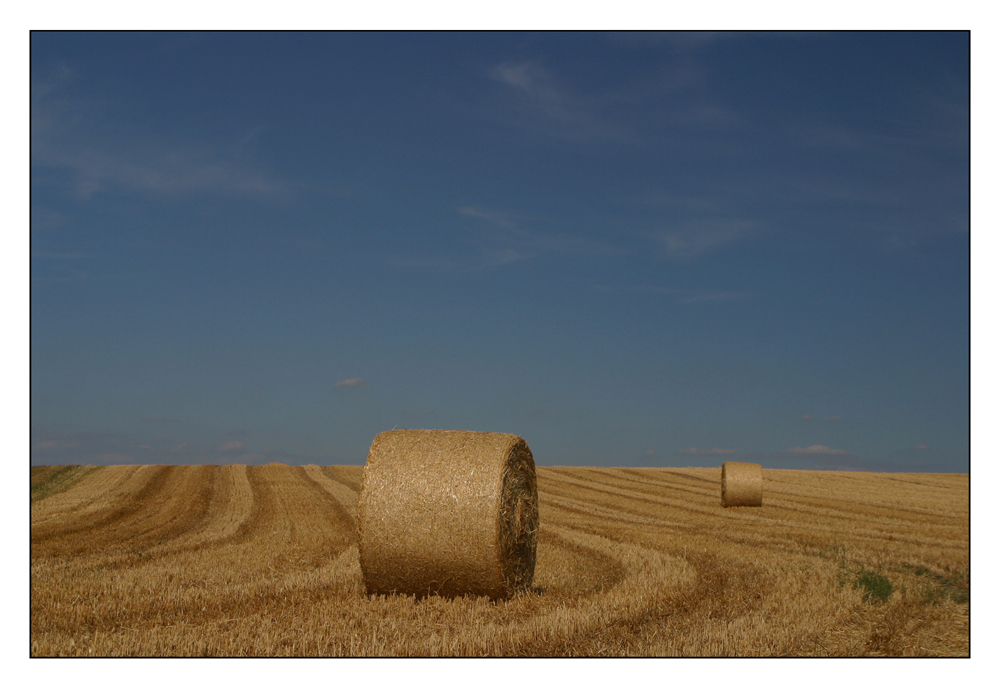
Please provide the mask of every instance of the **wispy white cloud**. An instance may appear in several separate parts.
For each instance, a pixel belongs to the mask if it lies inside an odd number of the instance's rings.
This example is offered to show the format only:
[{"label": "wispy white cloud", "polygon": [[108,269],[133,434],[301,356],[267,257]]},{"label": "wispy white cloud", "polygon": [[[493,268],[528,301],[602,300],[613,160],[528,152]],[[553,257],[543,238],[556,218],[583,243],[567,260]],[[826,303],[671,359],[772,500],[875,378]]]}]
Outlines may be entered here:
[{"label": "wispy white cloud", "polygon": [[[75,74],[64,66],[59,72],[45,81],[32,83],[32,169],[37,170],[57,170],[68,174],[70,187],[76,198],[87,199],[102,191],[119,189],[165,196],[198,194],[237,195],[255,199],[275,200],[289,198],[291,187],[266,171],[248,155],[246,141],[235,141],[228,150],[204,143],[146,132],[108,104],[71,95]],[[36,183],[53,183],[52,175],[43,175]]]},{"label": "wispy white cloud", "polygon": [[967,180],[960,169],[942,178],[937,172],[943,160],[957,161],[968,157],[969,137],[967,111],[968,93],[945,97],[958,107],[941,112],[918,94],[910,94],[912,105],[907,116],[901,116],[887,133],[874,128],[852,129],[837,123],[811,121],[787,124],[784,131],[793,150],[806,149],[808,156],[833,154],[855,162],[859,173],[848,178],[836,173],[817,170],[810,174],[777,175],[771,179],[767,193],[790,209],[801,209],[810,214],[809,224],[823,218],[814,211],[822,203],[833,209],[850,205],[856,208],[858,220],[847,225],[838,222],[835,229],[839,235],[852,227],[892,250],[911,248],[941,237],[968,233],[968,211],[956,199],[968,195]]},{"label": "wispy white cloud", "polygon": [[474,206],[463,206],[456,209],[459,214],[486,220],[493,224],[512,230],[518,229],[508,215],[495,211],[489,210]]},{"label": "wispy white cloud", "polygon": [[739,219],[707,219],[685,223],[679,226],[650,233],[651,237],[659,242],[667,254],[672,257],[691,258],[713,251],[733,243],[746,237],[754,227],[754,223]]},{"label": "wispy white cloud", "polygon": [[482,259],[489,265],[502,265],[535,257],[528,247],[534,243],[530,234],[519,227],[519,223],[514,215],[472,206],[463,206],[456,210],[461,215],[481,221],[481,227],[486,227],[490,230],[481,235],[478,244],[478,251]]},{"label": "wispy white cloud", "polygon": [[245,449],[246,447],[245,443],[238,441],[229,441],[221,444],[215,449],[219,452],[228,453],[238,451]]},{"label": "wispy white cloud", "polygon": [[[688,56],[683,59],[671,59],[659,68],[637,74],[630,80],[617,80],[611,85],[594,80],[571,83],[537,61],[530,60],[500,64],[490,71],[490,76],[505,87],[505,96],[492,115],[502,117],[505,123],[555,138],[581,143],[618,144],[643,147],[664,145],[675,146],[691,146],[691,131],[729,129],[742,124],[741,118],[727,106],[712,97],[706,85],[708,72]],[[677,44],[685,40],[679,36],[674,39]]]},{"label": "wispy white cloud", "polygon": [[738,454],[739,450],[720,448],[702,449],[695,447],[691,447],[689,448],[681,449],[675,452],[675,455],[702,456],[726,456]]},{"label": "wispy white cloud", "polygon": [[79,447],[81,443],[79,440],[46,440],[44,441],[36,442],[33,446],[34,449],[41,449],[45,450],[52,449],[66,449]]},{"label": "wispy white cloud", "polygon": [[334,384],[334,388],[347,387],[355,387],[364,386],[368,384],[363,378],[352,378],[339,381]]},{"label": "wispy white cloud", "polygon": [[839,415],[829,416],[828,417],[816,418],[809,414],[805,414],[800,420],[810,422],[843,422],[843,417]]},{"label": "wispy white cloud", "polygon": [[489,263],[495,265],[502,265],[527,259],[531,257],[530,254],[523,254],[509,248],[505,248],[496,250],[490,249],[484,249],[483,254]]},{"label": "wispy white cloud", "polygon": [[565,84],[560,82],[553,73],[536,62],[501,63],[490,72],[491,77],[505,86],[514,94],[515,98],[510,104],[516,113],[513,123],[554,137],[572,140],[606,140],[631,142],[636,139],[636,133],[600,115],[598,100],[573,91]]},{"label": "wispy white cloud", "polygon": [[142,445],[150,443],[137,441],[129,435],[110,432],[52,432],[44,431],[32,431],[31,458],[32,462],[50,463],[105,464],[132,463],[136,455],[144,452]]},{"label": "wispy white cloud", "polygon": [[524,225],[537,224],[546,220],[474,206],[461,206],[456,212],[477,222],[480,230],[478,237],[472,240],[482,258],[488,265],[500,265],[548,254],[584,254],[594,256],[617,255],[628,252],[627,248],[578,234],[550,232],[526,229]]}]

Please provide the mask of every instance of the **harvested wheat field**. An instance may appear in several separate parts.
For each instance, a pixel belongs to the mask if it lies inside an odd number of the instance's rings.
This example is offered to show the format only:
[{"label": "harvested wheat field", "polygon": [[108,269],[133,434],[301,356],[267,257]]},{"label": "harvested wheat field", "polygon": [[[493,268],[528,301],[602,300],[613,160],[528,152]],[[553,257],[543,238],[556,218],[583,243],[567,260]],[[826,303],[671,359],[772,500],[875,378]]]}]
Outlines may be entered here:
[{"label": "harvested wheat field", "polygon": [[510,599],[366,596],[359,559],[356,513],[362,466],[133,466],[32,468],[31,545],[31,656],[969,656],[969,476],[765,470],[763,506],[721,508],[719,468],[537,468],[540,528],[533,586]]}]

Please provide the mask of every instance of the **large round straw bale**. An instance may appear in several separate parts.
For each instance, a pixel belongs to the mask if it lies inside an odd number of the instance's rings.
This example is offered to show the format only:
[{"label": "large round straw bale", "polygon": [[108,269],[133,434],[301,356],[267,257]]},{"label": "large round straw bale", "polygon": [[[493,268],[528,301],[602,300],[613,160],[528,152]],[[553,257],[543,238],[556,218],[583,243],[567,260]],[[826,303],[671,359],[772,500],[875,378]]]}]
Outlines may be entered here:
[{"label": "large round straw bale", "polygon": [[763,483],[762,468],[760,464],[744,462],[724,462],[721,471],[721,494],[723,507],[740,506],[762,506]]},{"label": "large round straw bale", "polygon": [[377,435],[370,448],[359,497],[358,518],[361,568],[367,593],[458,596],[470,594],[502,599],[530,586],[534,573],[538,524],[538,507],[535,468],[531,452],[523,439],[513,434],[438,430],[393,430]]}]

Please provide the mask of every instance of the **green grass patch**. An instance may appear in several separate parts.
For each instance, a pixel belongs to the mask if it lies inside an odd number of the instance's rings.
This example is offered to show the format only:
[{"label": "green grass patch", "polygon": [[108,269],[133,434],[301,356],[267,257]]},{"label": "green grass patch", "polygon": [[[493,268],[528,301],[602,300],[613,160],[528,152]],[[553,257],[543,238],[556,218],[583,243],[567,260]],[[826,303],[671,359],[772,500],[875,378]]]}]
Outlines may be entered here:
[{"label": "green grass patch", "polygon": [[99,467],[89,466],[69,465],[60,467],[49,474],[42,481],[32,484],[30,498],[32,503],[65,490],[77,481]]},{"label": "green grass patch", "polygon": [[919,577],[927,576],[931,574],[930,570],[925,567],[917,565],[903,564],[902,569],[907,572]]},{"label": "green grass patch", "polygon": [[922,579],[923,602],[930,604],[936,604],[944,600],[950,600],[960,604],[969,603],[969,574],[968,570],[961,571],[949,576],[936,574],[924,566],[904,564],[902,570]]},{"label": "green grass patch", "polygon": [[864,589],[863,597],[866,602],[870,604],[880,603],[886,601],[892,594],[894,587],[890,580],[885,576],[875,572],[862,569],[855,578],[854,587]]},{"label": "green grass patch", "polygon": [[956,603],[963,604],[969,602],[969,582],[968,573],[963,574],[957,574],[951,577],[939,576],[930,576],[933,583],[925,592],[924,597],[925,601],[931,604],[935,604],[945,599],[949,599]]}]

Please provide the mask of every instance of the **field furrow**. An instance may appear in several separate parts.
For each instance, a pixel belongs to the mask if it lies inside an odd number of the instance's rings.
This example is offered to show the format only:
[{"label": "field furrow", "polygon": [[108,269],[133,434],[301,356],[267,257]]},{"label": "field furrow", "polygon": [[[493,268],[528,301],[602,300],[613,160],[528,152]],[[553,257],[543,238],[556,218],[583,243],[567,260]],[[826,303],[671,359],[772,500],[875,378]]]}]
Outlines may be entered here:
[{"label": "field furrow", "polygon": [[32,656],[827,656],[968,656],[968,476],[859,474],[766,470],[764,507],[723,509],[719,503],[719,469],[696,468],[646,469],[538,468],[540,526],[533,587],[507,601],[365,595],[358,555],[356,513],[363,468],[359,466],[119,466],[32,471],[32,487],[52,485],[32,502],[31,649]]},{"label": "field furrow", "polygon": [[[96,485],[84,478],[78,486],[52,498],[62,502],[57,513],[41,515],[32,525],[32,544],[44,552],[50,549],[61,551],[68,547],[80,552],[107,547],[119,550],[130,540],[141,537],[153,531],[173,528],[175,520],[183,515],[185,509],[177,503],[183,500],[201,501],[204,490],[203,482],[183,469],[194,467],[170,466],[109,467],[93,475],[106,478]],[[190,494],[178,489],[185,482],[189,488],[196,486],[197,494]],[[43,500],[38,507],[44,507],[47,500]],[[71,514],[73,519],[59,518]],[[74,509],[74,502],[80,505]]]},{"label": "field furrow", "polygon": [[[763,532],[785,531],[786,535],[796,532],[805,524],[812,530],[830,533],[850,532],[853,538],[876,542],[882,541],[921,547],[947,546],[951,543],[960,548],[965,546],[961,536],[967,529],[967,521],[956,515],[945,518],[931,514],[916,516],[909,510],[883,508],[875,514],[866,504],[857,505],[845,500],[791,499],[775,496],[765,487],[767,497],[762,508],[719,510],[718,505],[718,490],[693,492],[686,503],[678,503],[670,478],[647,482],[631,473],[622,474],[619,469],[606,469],[608,478],[601,480],[605,472],[592,469],[562,469],[550,476],[549,493],[561,495],[579,488],[594,491],[584,500],[598,511],[619,511],[623,517],[648,522],[668,506],[671,514],[688,516],[675,524],[680,528],[690,521],[701,527],[731,528],[732,520],[741,520]],[[765,470],[765,485],[770,485]]]},{"label": "field furrow", "polygon": [[51,496],[32,504],[31,514],[33,533],[37,533],[46,521],[59,518],[71,513],[77,521],[88,517],[91,512],[105,509],[113,503],[115,497],[132,494],[131,485],[116,490],[139,471],[140,466],[114,466],[112,467],[99,467],[63,492]]},{"label": "field furrow", "polygon": [[242,465],[208,466],[211,470],[208,476],[210,487],[207,508],[203,511],[200,523],[166,542],[153,547],[149,551],[150,556],[206,547],[233,539],[241,526],[249,520],[253,502],[252,492],[247,474],[247,467]]},{"label": "field furrow", "polygon": [[307,476],[335,499],[343,511],[342,516],[351,527],[357,529],[357,509],[359,494],[358,492],[334,477],[326,470],[318,466],[310,465],[304,467]]}]

